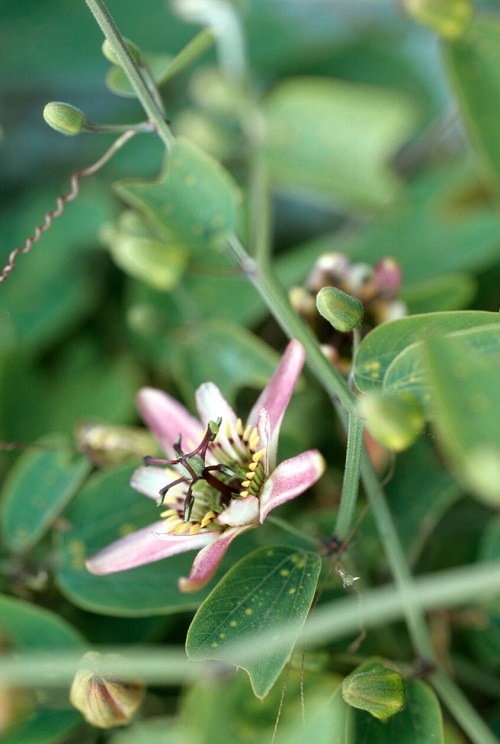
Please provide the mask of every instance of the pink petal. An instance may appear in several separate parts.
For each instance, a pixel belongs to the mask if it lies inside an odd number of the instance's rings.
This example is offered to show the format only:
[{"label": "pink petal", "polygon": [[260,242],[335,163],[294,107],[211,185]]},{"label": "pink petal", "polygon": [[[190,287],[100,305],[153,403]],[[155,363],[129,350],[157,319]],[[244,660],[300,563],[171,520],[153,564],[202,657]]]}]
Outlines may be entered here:
[{"label": "pink petal", "polygon": [[229,444],[226,433],[226,424],[228,421],[232,429],[236,427],[237,417],[232,408],[223,396],[217,386],[213,382],[208,382],[201,385],[196,392],[196,403],[202,422],[206,426],[210,420],[215,421],[221,416],[222,422],[218,436],[218,441],[221,447],[227,452],[233,454],[233,450]]},{"label": "pink petal", "polygon": [[222,513],[218,518],[218,523],[222,525],[228,525],[232,527],[247,526],[258,526],[259,522],[259,501],[254,495],[250,495],[245,498],[233,499],[228,507]]},{"label": "pink petal", "polygon": [[86,568],[92,573],[100,575],[117,572],[154,562],[173,555],[191,550],[197,550],[206,546],[217,539],[217,533],[211,532],[200,533],[190,536],[182,536],[165,534],[159,537],[158,533],[163,533],[165,525],[164,521],[158,521],[116,541],[86,560]]},{"label": "pink petal", "polygon": [[294,498],[304,492],[320,478],[325,468],[325,462],[321,454],[316,450],[309,450],[297,456],[282,462],[271,475],[265,484],[260,499],[260,505],[261,511],[260,520],[262,524],[270,512],[278,506]]},{"label": "pink petal", "polygon": [[170,460],[176,457],[172,444],[178,439],[180,433],[182,436],[182,445],[185,452],[195,448],[200,442],[204,433],[202,426],[181,404],[162,391],[152,388],[142,388],[137,395],[137,405],[142,418],[158,440]]},{"label": "pink petal", "polygon": [[295,385],[300,375],[305,358],[305,352],[301,344],[293,339],[288,345],[277,368],[252,409],[247,422],[253,426],[257,424],[259,412],[264,407],[269,413],[270,426],[272,439],[270,451],[274,451],[282,419],[291,397]]},{"label": "pink petal", "polygon": [[250,527],[234,527],[227,530],[223,533],[219,533],[218,538],[215,542],[205,547],[199,552],[194,561],[188,578],[180,578],[178,583],[180,591],[185,592],[191,592],[196,591],[206,585],[215,573],[224,555],[234,538],[248,529]]},{"label": "pink petal", "polygon": [[263,407],[259,412],[257,422],[257,429],[259,436],[259,441],[257,447],[258,450],[265,448],[265,452],[262,461],[266,475],[276,466],[276,461],[277,437],[273,443],[273,451],[270,450],[270,443],[271,433],[269,415],[268,411]]},{"label": "pink petal", "polygon": [[[169,483],[174,481],[180,477],[178,472],[170,468],[164,468],[153,466],[140,466],[133,474],[131,480],[131,485],[134,489],[150,498],[157,500],[159,499],[159,491]],[[184,488],[177,486],[167,493],[170,496],[176,495],[182,498],[185,492]]]}]

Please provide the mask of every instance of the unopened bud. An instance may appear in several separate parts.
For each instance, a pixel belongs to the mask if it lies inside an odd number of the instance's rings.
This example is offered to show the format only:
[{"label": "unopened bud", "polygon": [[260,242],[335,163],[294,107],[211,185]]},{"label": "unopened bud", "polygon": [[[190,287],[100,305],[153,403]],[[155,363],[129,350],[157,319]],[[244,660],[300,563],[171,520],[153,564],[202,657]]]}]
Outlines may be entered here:
[{"label": "unopened bud", "polygon": [[110,659],[113,655],[102,655],[95,652],[89,652],[82,658],[82,665],[76,673],[70,692],[70,701],[84,716],[88,723],[99,728],[105,729],[117,726],[127,725],[131,720],[141,704],[144,693],[144,686],[137,684],[129,684],[112,680],[102,675],[99,670],[100,662]]},{"label": "unopened bud", "polygon": [[381,392],[369,394],[359,400],[358,409],[361,416],[365,419],[367,428],[374,439],[392,451],[400,452],[408,448],[422,432],[425,422],[425,418],[421,407],[416,397],[410,393]]},{"label": "unopened bud", "polygon": [[50,102],[45,107],[43,111],[43,117],[46,123],[55,130],[63,134],[70,136],[74,136],[80,133],[84,128],[86,121],[85,114],[79,109],[69,104],[62,102]]},{"label": "unopened bud", "polygon": [[336,330],[343,332],[348,332],[357,327],[364,317],[364,308],[362,302],[357,298],[347,294],[341,290],[335,287],[324,287],[319,292],[316,299],[316,303],[318,311]]},{"label": "unopened bud", "polygon": [[[111,45],[107,38],[102,45],[102,52],[108,61],[115,65],[120,66],[120,62],[117,57]],[[136,63],[139,61],[141,56],[141,50],[135,43],[125,37],[124,40],[125,44],[130,54]]]},{"label": "unopened bud", "polygon": [[453,40],[461,38],[467,30],[473,14],[473,7],[470,0],[404,0],[404,6],[409,15],[416,20],[429,27],[443,37]]},{"label": "unopened bud", "polygon": [[363,663],[355,672],[344,679],[342,686],[342,696],[345,702],[354,707],[368,712],[375,717],[381,720],[385,720],[402,710],[405,704],[405,691],[404,682],[401,675],[397,672],[384,666],[377,658]]}]

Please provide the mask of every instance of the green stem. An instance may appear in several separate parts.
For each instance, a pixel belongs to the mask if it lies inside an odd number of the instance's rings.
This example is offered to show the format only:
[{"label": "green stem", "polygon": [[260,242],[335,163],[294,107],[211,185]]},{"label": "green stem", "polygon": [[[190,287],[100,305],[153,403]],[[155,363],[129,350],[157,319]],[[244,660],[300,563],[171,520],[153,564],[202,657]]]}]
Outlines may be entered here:
[{"label": "green stem", "polygon": [[348,433],[346,459],[341,497],[333,534],[342,542],[348,537],[351,528],[359,487],[360,471],[363,443],[364,423],[352,412],[348,418]]},{"label": "green stem", "polygon": [[270,523],[305,542],[310,546],[317,550],[318,548],[318,540],[304,533],[303,531],[296,528],[286,521],[273,515],[268,515],[266,522]]},{"label": "green stem", "polygon": [[172,59],[167,68],[164,75],[158,80],[157,84],[162,85],[176,75],[181,72],[189,66],[214,45],[215,40],[213,31],[210,29],[205,29],[198,34]]},{"label": "green stem", "polygon": [[429,680],[445,705],[453,716],[456,721],[474,744],[498,744],[498,739],[478,714],[465,696],[457,686],[442,670],[438,670],[431,675]]},{"label": "green stem", "polygon": [[308,364],[316,376],[333,398],[337,398],[345,409],[349,412],[354,412],[355,404],[355,397],[349,390],[343,377],[331,364],[322,353],[315,338],[301,319],[291,307],[281,286],[276,280],[270,271],[260,267],[249,255],[237,237],[233,235],[228,240],[229,246],[239,266],[260,294],[272,314],[285,333],[290,337],[298,339],[303,345],[307,355]]},{"label": "green stem", "polygon": [[174,137],[166,121],[162,110],[155,99],[127,47],[103,0],[85,0],[88,6],[107,39],[113,51],[144,109],[149,119],[155,124],[158,134],[168,149],[174,143]]}]

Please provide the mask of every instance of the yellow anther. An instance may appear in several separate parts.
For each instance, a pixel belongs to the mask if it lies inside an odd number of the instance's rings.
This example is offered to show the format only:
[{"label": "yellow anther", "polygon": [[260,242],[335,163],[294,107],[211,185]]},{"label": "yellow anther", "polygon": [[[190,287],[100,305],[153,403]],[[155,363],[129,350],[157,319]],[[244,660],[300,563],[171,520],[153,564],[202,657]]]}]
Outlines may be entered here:
[{"label": "yellow anther", "polygon": [[255,473],[253,472],[247,472],[246,475],[246,479],[249,481],[251,481],[255,475]]},{"label": "yellow anther", "polygon": [[236,431],[239,437],[240,435],[240,438],[243,433],[243,427],[242,420],[238,418],[236,426]]},{"label": "yellow anther", "polygon": [[179,515],[176,513],[169,517],[165,520],[165,524],[167,524],[180,521],[179,520]]},{"label": "yellow anther", "polygon": [[208,511],[205,515],[201,521],[201,527],[204,527],[208,525],[214,519],[216,515],[213,511]]},{"label": "yellow anther", "polygon": [[189,522],[182,522],[176,526],[172,531],[173,532],[180,535],[184,533],[190,529],[193,523]]},{"label": "yellow anther", "polygon": [[243,491],[241,492],[240,492],[239,496],[244,499],[248,497],[249,493],[248,491]]},{"label": "yellow anther", "polygon": [[249,471],[254,472],[258,466],[258,463],[253,462],[251,463],[248,465]]},{"label": "yellow anther", "polygon": [[241,485],[243,488],[248,488],[250,485],[250,481],[248,480],[246,480],[242,482]]},{"label": "yellow anther", "polygon": [[261,460],[264,455],[266,451],[266,448],[262,448],[262,449],[258,451],[252,456],[252,460],[256,463],[257,463]]},{"label": "yellow anther", "polygon": [[174,509],[170,509],[163,511],[160,515],[161,518],[164,518],[169,517],[173,515],[178,515],[177,511]]},{"label": "yellow anther", "polygon": [[189,532],[189,535],[194,535],[198,533],[202,528],[202,525],[200,524],[195,523],[191,528]]},{"label": "yellow anther", "polygon": [[258,445],[259,441],[260,438],[258,434],[253,435],[252,433],[252,437],[251,437],[249,442],[249,446],[251,450],[255,450]]},{"label": "yellow anther", "polygon": [[225,424],[225,430],[226,436],[228,439],[232,438],[232,430],[231,425],[229,420],[227,420]]},{"label": "yellow anther", "polygon": [[251,425],[248,425],[244,431],[242,437],[244,441],[248,441],[250,437],[251,431],[252,433]]}]

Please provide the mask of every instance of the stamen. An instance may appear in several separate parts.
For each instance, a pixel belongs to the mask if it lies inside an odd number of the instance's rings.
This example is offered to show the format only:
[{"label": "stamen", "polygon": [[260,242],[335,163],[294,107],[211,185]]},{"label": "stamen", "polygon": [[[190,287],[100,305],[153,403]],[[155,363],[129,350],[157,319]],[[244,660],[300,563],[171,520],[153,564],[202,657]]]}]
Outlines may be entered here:
[{"label": "stamen", "polygon": [[251,450],[255,450],[259,442],[260,437],[258,433],[254,430],[255,434],[253,432],[249,442],[249,446]]},{"label": "stamen", "polygon": [[258,451],[252,456],[252,460],[256,463],[257,463],[261,460],[264,455],[266,451],[266,448],[262,448],[262,449]]},{"label": "stamen", "polygon": [[239,437],[240,435],[240,438],[243,434],[243,427],[242,420],[239,418],[238,418],[236,426],[236,431]]},{"label": "stamen", "polygon": [[214,519],[216,515],[213,511],[208,511],[205,515],[201,521],[201,526],[202,528],[207,526]]},{"label": "stamen", "polygon": [[160,515],[161,518],[165,518],[170,517],[174,515],[175,515],[177,518],[178,514],[177,510],[171,508],[162,512]]},{"label": "stamen", "polygon": [[187,531],[191,528],[192,524],[191,522],[182,522],[179,524],[174,528],[171,530],[176,534],[181,535]]},{"label": "stamen", "polygon": [[[250,480],[245,480],[239,485],[244,488],[248,488],[250,485]],[[240,493],[240,497],[242,494],[243,493]]]},{"label": "stamen", "polygon": [[251,425],[248,425],[244,431],[242,437],[243,441],[248,442],[251,432],[252,432]]},{"label": "stamen", "polygon": [[240,492],[239,496],[244,499],[248,497],[249,493],[248,491],[243,491],[241,492]]},{"label": "stamen", "polygon": [[254,472],[258,466],[258,463],[253,462],[251,463],[250,463],[248,467],[251,472]]},{"label": "stamen", "polygon": [[247,472],[246,475],[247,480],[250,481],[254,478],[255,474],[254,472]]},{"label": "stamen", "polygon": [[195,523],[191,528],[189,532],[189,535],[195,535],[202,529],[202,525],[198,523]]},{"label": "stamen", "polygon": [[174,522],[178,522],[179,520],[179,516],[177,513],[169,517],[165,520],[165,524],[169,524]]}]

